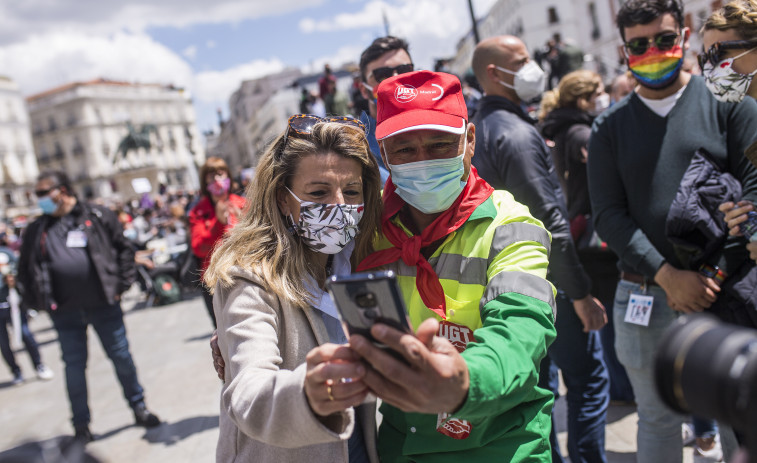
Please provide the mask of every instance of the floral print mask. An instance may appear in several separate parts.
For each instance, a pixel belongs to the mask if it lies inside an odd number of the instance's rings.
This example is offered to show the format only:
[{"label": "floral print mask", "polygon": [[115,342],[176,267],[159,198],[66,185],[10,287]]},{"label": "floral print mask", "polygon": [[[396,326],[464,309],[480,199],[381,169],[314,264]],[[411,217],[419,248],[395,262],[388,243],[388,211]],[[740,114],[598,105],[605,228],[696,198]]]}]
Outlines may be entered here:
[{"label": "floral print mask", "polygon": [[[289,192],[300,204],[299,222],[294,226],[297,233],[306,245],[314,251],[326,254],[335,254],[341,251],[348,243],[354,239],[359,230],[358,224],[364,213],[364,204],[351,205],[345,204],[328,204],[303,201],[287,188]],[[291,213],[290,220],[294,223]]]},{"label": "floral print mask", "polygon": [[725,59],[716,66],[709,62],[706,62],[702,71],[705,81],[707,87],[719,101],[726,102],[739,102],[743,100],[757,71],[756,70],[749,74],[742,74],[735,71],[732,67],[734,60],[739,58],[752,51],[752,49],[732,58]]}]

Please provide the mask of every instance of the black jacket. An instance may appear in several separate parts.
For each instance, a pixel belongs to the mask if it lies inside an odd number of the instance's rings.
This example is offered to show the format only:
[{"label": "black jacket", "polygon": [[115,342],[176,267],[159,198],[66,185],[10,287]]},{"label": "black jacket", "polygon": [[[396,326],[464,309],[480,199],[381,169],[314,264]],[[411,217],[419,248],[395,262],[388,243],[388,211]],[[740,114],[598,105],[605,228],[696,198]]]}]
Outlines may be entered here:
[{"label": "black jacket", "polygon": [[727,201],[738,202],[742,196],[742,185],[733,175],[721,171],[720,167],[706,151],[698,150],[684,175],[667,217],[665,226],[667,235],[673,246],[682,268],[697,271],[702,264],[716,265],[727,272],[728,277],[722,285],[715,303],[708,309],[725,321],[757,329],[757,268],[752,260],[746,256],[744,237],[729,237],[728,228],[724,220],[724,213],[718,210],[719,205]]},{"label": "black jacket", "polygon": [[[124,236],[122,227],[118,221],[116,214],[104,207],[77,202],[70,214],[74,216],[75,222],[87,235],[87,251],[109,305],[115,303],[116,297],[128,289],[136,278],[136,268],[133,249]],[[51,280],[41,243],[54,218],[48,215],[43,215],[30,224],[24,233],[18,265],[18,280],[23,291],[23,299],[26,306],[38,309],[53,310],[57,308],[52,288]]]},{"label": "black jacket", "polygon": [[541,221],[552,236],[552,248],[549,267],[552,281],[572,299],[584,298],[590,291],[590,281],[579,261],[570,232],[567,209],[550,153],[544,141],[531,120],[518,105],[503,97],[495,96],[485,96],[479,102],[473,122],[476,127],[476,139],[475,154],[472,161],[480,176],[496,189],[506,190],[513,194],[516,200],[527,206],[533,216]]},{"label": "black jacket", "polygon": [[586,167],[581,148],[587,149],[591,130],[591,125],[594,118],[586,112],[575,108],[559,108],[550,112],[539,125],[542,135],[546,138],[555,142],[551,152],[557,174],[566,197],[569,217],[571,220],[578,215],[585,215],[591,213]]}]

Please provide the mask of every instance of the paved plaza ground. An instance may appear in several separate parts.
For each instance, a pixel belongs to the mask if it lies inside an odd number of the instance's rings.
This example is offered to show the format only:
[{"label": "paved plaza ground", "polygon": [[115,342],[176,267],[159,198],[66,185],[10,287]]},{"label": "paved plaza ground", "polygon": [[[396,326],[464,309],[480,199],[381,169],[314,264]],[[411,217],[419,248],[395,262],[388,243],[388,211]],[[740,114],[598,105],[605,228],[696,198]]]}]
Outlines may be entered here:
[{"label": "paved plaza ground", "polygon": [[[87,373],[92,420],[91,429],[97,439],[86,447],[89,452],[103,462],[118,463],[210,462],[214,460],[218,429],[218,401],[221,385],[212,368],[208,342],[213,328],[200,296],[171,305],[146,309],[136,304],[138,295],[131,291],[124,300],[125,320],[132,352],[142,384],[145,388],[148,407],[165,422],[161,426],[148,430],[133,425],[133,416],[123,397],[111,363],[107,359],[95,334],[90,330],[90,356]],[[23,351],[15,354],[27,380],[22,386],[9,386],[12,376],[4,364],[0,368],[0,461],[23,445],[34,442],[49,446],[72,433],[62,365],[56,334],[47,315],[41,314],[30,321],[30,326],[40,344],[43,359],[56,375],[52,381],[45,382],[35,379],[28,355]],[[608,415],[607,440],[608,462],[623,463],[635,461],[635,426],[637,418],[633,407],[611,407]],[[565,406],[562,398],[558,403],[558,430],[563,449],[565,444]],[[691,449],[686,449],[685,461],[691,461]]]}]

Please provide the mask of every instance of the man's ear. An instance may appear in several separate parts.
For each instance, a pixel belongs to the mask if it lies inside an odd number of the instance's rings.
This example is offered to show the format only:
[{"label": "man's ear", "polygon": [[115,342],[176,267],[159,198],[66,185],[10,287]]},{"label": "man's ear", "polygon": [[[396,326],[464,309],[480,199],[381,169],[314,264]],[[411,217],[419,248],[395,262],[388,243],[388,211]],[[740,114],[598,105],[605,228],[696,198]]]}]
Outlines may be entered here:
[{"label": "man's ear", "polygon": [[386,166],[387,170],[389,169],[389,164],[387,158],[385,154],[384,144],[383,140],[378,140],[380,155],[382,159],[385,166]]},{"label": "man's ear", "polygon": [[360,92],[363,97],[364,98],[368,100],[372,100],[372,96],[370,92],[365,86],[365,81],[361,81],[359,87]]},{"label": "man's ear", "polygon": [[691,30],[687,27],[684,27],[681,32],[682,36],[682,48],[684,52],[685,53],[689,48],[689,43]]},{"label": "man's ear", "polygon": [[476,139],[475,134],[476,128],[473,123],[469,123],[467,130],[467,143],[468,149],[471,153],[470,157],[472,158],[475,152],[475,145]]}]

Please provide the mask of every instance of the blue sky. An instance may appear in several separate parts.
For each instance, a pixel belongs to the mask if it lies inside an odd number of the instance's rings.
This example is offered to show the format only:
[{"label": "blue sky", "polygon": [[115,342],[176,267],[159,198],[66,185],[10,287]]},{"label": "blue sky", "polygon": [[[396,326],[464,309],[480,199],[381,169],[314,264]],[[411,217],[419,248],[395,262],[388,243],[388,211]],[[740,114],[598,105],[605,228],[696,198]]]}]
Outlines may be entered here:
[{"label": "blue sky", "polygon": [[[195,103],[199,131],[213,129],[216,123],[215,108],[228,112],[227,100],[242,80],[256,78],[291,66],[318,72],[326,61],[335,66],[358,59],[360,52],[375,38],[384,34],[383,14],[388,18],[391,33],[405,38],[410,42],[413,58],[419,68],[431,68],[434,58],[453,55],[457,41],[471,26],[467,0],[215,0],[211,2],[196,0],[0,0],[0,74],[9,76],[18,83],[26,96],[74,81],[85,81],[100,77],[135,82],[174,84],[185,87],[191,92]],[[473,5],[478,17],[485,15],[496,0],[474,0]]]}]

